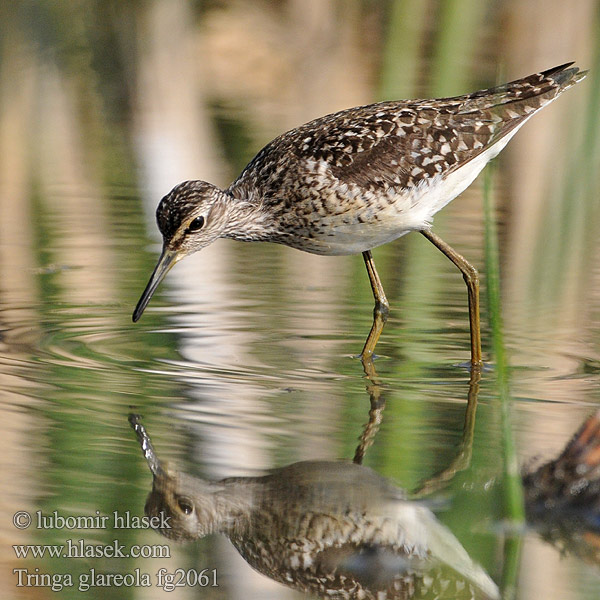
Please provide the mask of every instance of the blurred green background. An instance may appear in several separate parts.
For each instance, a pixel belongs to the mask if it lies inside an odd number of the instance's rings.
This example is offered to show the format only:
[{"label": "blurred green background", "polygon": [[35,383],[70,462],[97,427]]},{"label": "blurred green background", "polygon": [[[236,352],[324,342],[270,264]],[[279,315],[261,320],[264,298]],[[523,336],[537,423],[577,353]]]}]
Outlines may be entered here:
[{"label": "blurred green background", "polygon": [[[95,0],[4,0],[0,5],[0,403],[5,444],[0,460],[2,549],[0,583],[6,597],[79,597],[77,591],[16,588],[14,544],[62,542],[65,531],[15,530],[10,517],[18,510],[88,514],[141,509],[151,482],[125,418],[131,405],[143,413],[158,450],[187,470],[210,477],[250,474],[305,458],[351,458],[369,409],[369,391],[357,355],[371,323],[372,297],[361,257],[316,257],[282,247],[221,241],[174,268],[138,325],[131,324],[131,313],[159,253],[154,211],[159,199],[181,180],[201,178],[225,187],[263,145],[279,133],[325,113],[377,100],[462,94],[574,60],[591,75],[524,126],[497,161],[492,181],[499,240],[501,306],[515,412],[513,422],[520,463],[556,454],[583,419],[600,402],[600,202],[599,197],[600,3],[594,0],[397,0],[281,0],[277,1]],[[408,236],[373,252],[393,313],[379,343],[377,367],[387,405],[381,429],[364,462],[409,489],[447,464],[460,443],[469,376],[459,365],[469,353],[466,294],[460,274],[420,236]],[[456,477],[442,495],[448,505],[440,517],[497,582],[506,576],[501,500],[488,490],[502,473],[502,433],[497,376],[484,306],[484,351],[493,368],[483,377],[471,468]],[[515,580],[517,598],[596,599],[599,567],[568,558],[530,533],[524,539]],[[174,550],[170,566],[200,565],[219,569],[221,587],[211,590],[176,590],[173,597],[292,598],[300,596],[252,572],[224,540],[216,537]],[[482,188],[480,179],[436,218],[435,231],[480,268],[486,285]],[[138,563],[41,559],[27,564],[44,572],[83,572],[92,567],[131,572]],[[154,597],[160,590],[97,588],[86,593],[94,597]],[[123,543],[163,543],[155,533],[132,530],[118,534]],[[111,542],[116,533],[98,530],[96,541]]]}]

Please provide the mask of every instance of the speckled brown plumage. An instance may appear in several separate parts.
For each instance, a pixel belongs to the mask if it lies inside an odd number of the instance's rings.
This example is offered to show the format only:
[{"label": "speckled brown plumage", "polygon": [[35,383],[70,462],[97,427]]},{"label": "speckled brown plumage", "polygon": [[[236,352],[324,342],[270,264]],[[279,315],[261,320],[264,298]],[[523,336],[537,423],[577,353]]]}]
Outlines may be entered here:
[{"label": "speckled brown plumage", "polygon": [[[531,116],[585,76],[585,72],[567,64],[497,87],[451,98],[383,102],[349,109],[322,117],[280,135],[260,151],[227,190],[202,181],[188,181],[177,186],[158,204],[157,221],[164,240],[163,255],[133,314],[134,321],[139,318],[162,277],[175,262],[222,237],[245,241],[271,241],[309,252],[324,255],[364,254],[376,302],[376,311],[388,306],[369,251],[414,230],[422,232],[461,269],[469,287],[472,364],[481,364],[479,329],[478,286],[475,269],[441,240],[427,234],[435,214],[471,184],[488,161],[499,153],[509,140]],[[363,350],[363,357],[372,353],[386,318],[375,324]],[[202,227],[192,227],[193,219],[202,217]]]},{"label": "speckled brown plumage", "polygon": [[[468,165],[511,135],[534,113],[582,78],[584,74],[576,68],[564,65],[501,86],[453,98],[383,102],[349,109],[319,118],[279,136],[261,150],[224,194],[206,182],[186,182],[178,186],[161,201],[157,213],[159,227],[166,240],[171,239],[186,217],[204,199],[215,195],[240,213],[240,227],[228,227],[223,236],[243,240],[263,240],[280,242],[306,251],[325,254],[355,253],[373,248],[368,239],[357,247],[336,243],[336,229],[348,228],[359,241],[362,231],[381,223],[387,238],[429,225],[433,214],[473,180]],[[459,182],[447,195],[432,202],[432,187],[443,185],[441,181],[464,169],[464,186]],[[260,227],[249,226],[247,215],[260,222]],[[477,171],[493,156],[490,152]]]},{"label": "speckled brown plumage", "polygon": [[[306,250],[319,253],[344,253],[341,249],[323,243],[317,246],[302,237],[313,239],[338,223],[352,226],[380,221],[389,216],[389,207],[395,205],[399,214],[417,210],[420,218],[407,220],[407,228],[419,228],[429,222],[434,212],[452,198],[444,198],[428,208],[419,208],[419,203],[431,204],[422,190],[464,168],[477,157],[512,133],[538,110],[580,79],[583,75],[576,69],[563,66],[498,87],[448,99],[385,102],[353,108],[317,119],[280,136],[261,150],[227,191],[234,197],[260,204],[271,220],[270,232],[265,237]],[[244,240],[244,234],[235,236]]]},{"label": "speckled brown plumage", "polygon": [[213,533],[220,533],[228,537],[244,559],[256,570],[285,585],[326,598],[338,599],[407,600],[414,597],[459,600],[499,597],[497,587],[481,567],[474,563],[457,539],[424,505],[407,500],[403,491],[367,467],[343,461],[309,461],[291,464],[261,477],[241,477],[209,481],[164,467],[156,456],[138,416],[130,415],[130,421],[136,432],[153,475],[153,485],[145,506],[146,515],[169,523],[158,530],[169,539],[189,542]]}]

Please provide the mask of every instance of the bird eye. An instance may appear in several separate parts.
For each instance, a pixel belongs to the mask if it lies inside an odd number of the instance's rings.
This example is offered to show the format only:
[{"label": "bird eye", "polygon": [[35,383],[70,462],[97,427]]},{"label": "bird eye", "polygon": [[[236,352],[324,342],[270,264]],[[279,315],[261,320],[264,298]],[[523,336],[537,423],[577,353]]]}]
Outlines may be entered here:
[{"label": "bird eye", "polygon": [[179,507],[184,514],[188,515],[192,513],[193,511],[193,505],[191,501],[187,498],[183,497],[179,498],[178,498],[177,502]]},{"label": "bird eye", "polygon": [[204,226],[205,220],[203,216],[198,216],[192,220],[188,226],[187,231],[188,233],[192,233],[197,231],[199,230]]}]

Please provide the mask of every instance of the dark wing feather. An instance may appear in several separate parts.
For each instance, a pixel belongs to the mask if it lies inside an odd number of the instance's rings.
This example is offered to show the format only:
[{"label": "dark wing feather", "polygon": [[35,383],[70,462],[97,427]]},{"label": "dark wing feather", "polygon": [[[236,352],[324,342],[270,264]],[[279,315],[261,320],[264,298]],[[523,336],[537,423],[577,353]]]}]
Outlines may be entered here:
[{"label": "dark wing feather", "polygon": [[307,193],[305,188],[314,184],[317,176],[330,177],[340,185],[354,184],[366,190],[375,190],[392,186],[408,188],[438,174],[448,173],[471,160],[512,131],[543,106],[584,77],[585,73],[567,64],[496,87],[461,96],[432,100],[415,100],[379,103],[350,109],[314,120],[275,139],[254,158],[229,189],[234,194],[252,190],[268,203],[270,198]]}]

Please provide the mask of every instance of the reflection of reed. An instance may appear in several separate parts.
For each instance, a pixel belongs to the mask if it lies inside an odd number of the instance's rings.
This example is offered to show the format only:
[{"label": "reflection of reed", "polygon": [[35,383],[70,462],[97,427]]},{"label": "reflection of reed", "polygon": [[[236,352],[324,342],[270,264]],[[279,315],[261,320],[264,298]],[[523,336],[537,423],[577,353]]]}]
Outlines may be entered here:
[{"label": "reflection of reed", "polygon": [[499,598],[497,587],[483,570],[473,562],[457,540],[447,528],[440,524],[428,508],[407,500],[404,492],[367,467],[347,462],[311,461],[296,463],[276,470],[264,477],[241,477],[212,482],[167,469],[156,456],[148,436],[137,415],[130,415],[130,421],[138,437],[153,475],[153,487],[146,503],[145,512],[150,517],[168,517],[170,525],[158,529],[162,534],[173,540],[194,540],[212,533],[221,533],[227,536],[252,567],[271,578],[299,590],[333,598],[390,598]]}]

